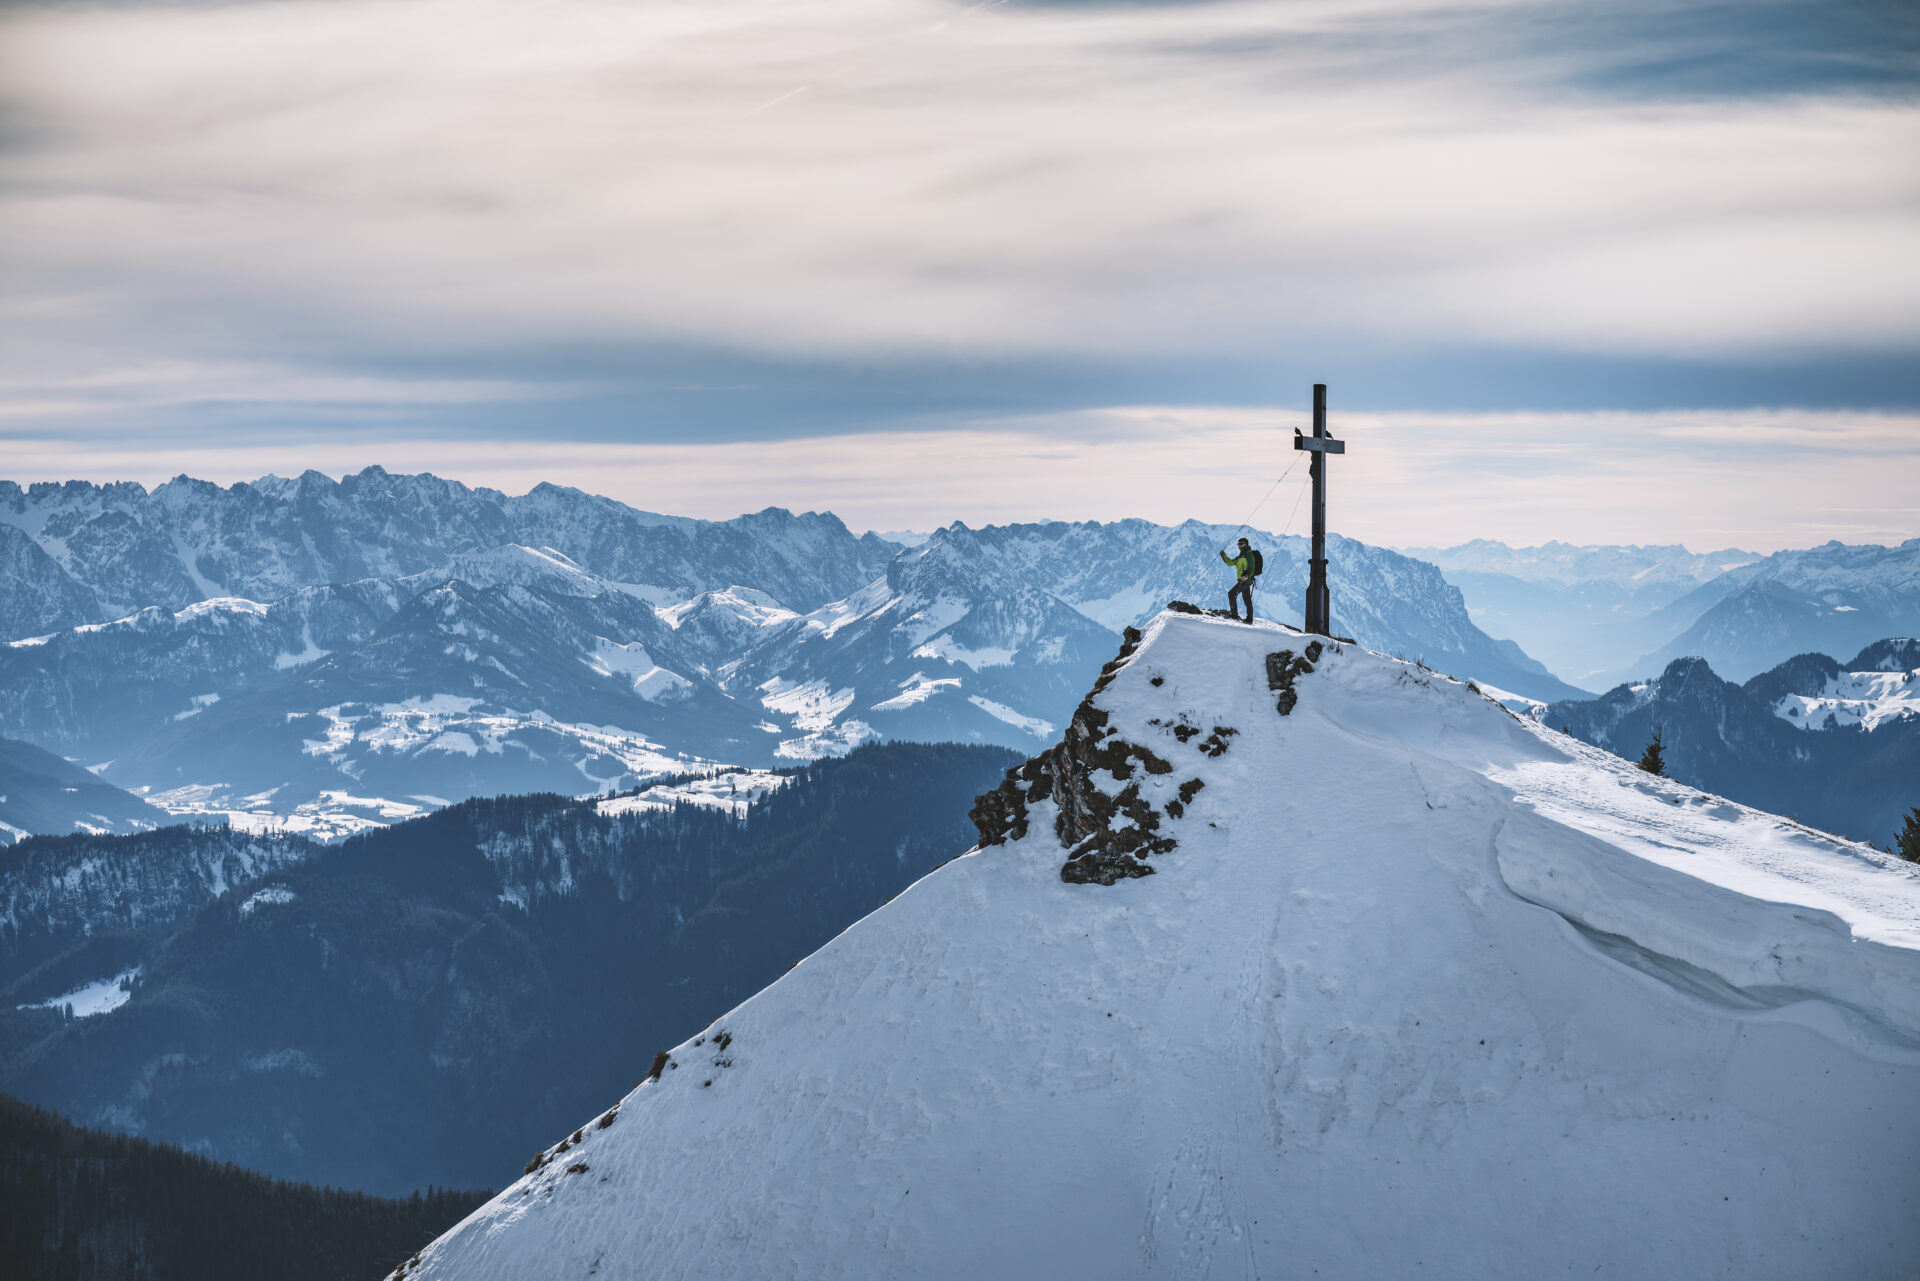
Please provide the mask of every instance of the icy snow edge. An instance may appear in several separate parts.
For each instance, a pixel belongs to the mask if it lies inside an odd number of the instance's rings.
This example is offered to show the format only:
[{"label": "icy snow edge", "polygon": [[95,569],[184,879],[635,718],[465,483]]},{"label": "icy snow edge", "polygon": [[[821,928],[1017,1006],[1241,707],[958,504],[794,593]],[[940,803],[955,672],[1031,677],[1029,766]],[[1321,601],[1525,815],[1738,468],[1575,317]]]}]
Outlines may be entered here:
[{"label": "icy snow edge", "polygon": [[[1513,893],[1564,918],[1610,957],[1705,999],[1756,1010],[1816,999],[1865,1018],[1897,1040],[1920,1044],[1920,869],[1864,843],[1846,840],[1640,770],[1632,763],[1511,712],[1490,691],[1360,647],[1347,643],[1329,648],[1315,675],[1302,679],[1300,712],[1323,719],[1332,730],[1389,741],[1406,752],[1418,775],[1439,778],[1458,767],[1496,787],[1508,809],[1492,841],[1499,875]],[[1155,643],[1169,628],[1216,628],[1207,644],[1246,650],[1236,664],[1256,672],[1267,650],[1300,643],[1293,629],[1164,614],[1150,624],[1130,667],[1151,669]]]}]

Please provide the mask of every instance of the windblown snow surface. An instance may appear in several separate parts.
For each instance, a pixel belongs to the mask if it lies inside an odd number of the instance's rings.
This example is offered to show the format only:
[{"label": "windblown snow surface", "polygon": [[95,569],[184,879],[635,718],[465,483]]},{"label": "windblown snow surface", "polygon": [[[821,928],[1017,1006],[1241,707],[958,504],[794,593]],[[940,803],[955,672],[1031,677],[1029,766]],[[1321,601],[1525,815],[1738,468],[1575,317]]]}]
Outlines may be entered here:
[{"label": "windblown snow surface", "polygon": [[[1297,632],[1166,614],[1094,702],[1119,738],[1151,748],[1171,772],[1132,776],[1155,807],[1191,778],[1204,780],[1148,875],[1111,885],[1063,883],[1051,800],[1033,804],[1029,835],[949,862],[673,1052],[668,1066],[419,1256],[404,1275],[438,1278],[1410,1278],[1897,1278],[1920,1271],[1920,875],[1888,856],[1668,782],[1514,715],[1461,683],[1350,645],[1327,649],[1283,716],[1268,685],[1266,655],[1304,647]],[[1213,757],[1182,723],[1238,730]]]}]

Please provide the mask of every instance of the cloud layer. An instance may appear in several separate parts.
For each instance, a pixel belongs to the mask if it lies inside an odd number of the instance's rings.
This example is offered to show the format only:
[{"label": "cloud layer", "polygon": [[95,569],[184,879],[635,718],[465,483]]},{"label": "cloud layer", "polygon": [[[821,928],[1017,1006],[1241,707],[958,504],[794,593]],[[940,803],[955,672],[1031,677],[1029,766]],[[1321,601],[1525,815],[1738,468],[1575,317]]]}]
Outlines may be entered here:
[{"label": "cloud layer", "polygon": [[257,355],[331,349],[463,352],[538,344],[701,342],[788,353],[1207,353],[1378,342],[1450,342],[1689,355],[1913,346],[1920,337],[1920,254],[1915,253],[1920,115],[1910,95],[1866,93],[1627,97],[1584,89],[1612,64],[1548,20],[1581,8],[1503,0],[1410,0],[1043,8],[921,0],[661,1],[295,0],[216,8],[30,10],[4,19],[6,106],[18,126],[5,160],[9,319],[60,361],[129,345]]},{"label": "cloud layer", "polygon": [[[1360,447],[1343,468],[1344,527],[1377,541],[1651,539],[1765,546],[1918,533],[1920,418],[1852,411],[1920,405],[1920,28],[1908,5],[1875,1],[1240,0],[1187,4],[969,3],[941,0],[276,0],[270,3],[0,9],[1,470],[19,479],[394,465],[458,473],[511,487],[536,472],[649,505],[721,515],[764,503],[828,506],[883,529],[960,518],[1222,515],[1221,448],[1260,448],[1270,411],[1083,409],[1114,404],[1260,404],[1317,378],[1376,414],[1347,419]],[[1699,404],[1839,406],[1846,412],[1692,412]],[[1491,415],[1512,408],[1690,412]]]}]

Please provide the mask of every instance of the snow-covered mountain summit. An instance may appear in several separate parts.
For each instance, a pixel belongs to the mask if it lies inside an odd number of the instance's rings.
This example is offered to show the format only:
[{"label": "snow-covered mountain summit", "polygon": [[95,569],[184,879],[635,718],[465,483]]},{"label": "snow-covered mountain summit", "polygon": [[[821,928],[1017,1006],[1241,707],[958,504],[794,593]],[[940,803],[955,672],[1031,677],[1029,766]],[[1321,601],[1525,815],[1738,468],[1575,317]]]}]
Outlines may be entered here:
[{"label": "snow-covered mountain summit", "polygon": [[936,871],[657,1063],[634,1092],[529,1162],[525,1176],[400,1270],[406,1277],[1026,1277],[1483,1276],[1900,1277],[1919,1254],[1920,875],[1889,857],[1641,773],[1419,666],[1283,629],[1162,613],[1109,664],[1055,746],[1010,774],[975,810],[984,844]]}]

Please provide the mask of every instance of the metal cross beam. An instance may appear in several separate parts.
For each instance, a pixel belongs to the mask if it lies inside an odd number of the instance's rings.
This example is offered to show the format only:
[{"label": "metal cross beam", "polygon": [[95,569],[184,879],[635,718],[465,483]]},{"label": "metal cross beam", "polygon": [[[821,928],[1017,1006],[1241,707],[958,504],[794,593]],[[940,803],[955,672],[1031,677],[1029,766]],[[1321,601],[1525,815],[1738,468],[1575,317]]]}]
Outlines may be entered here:
[{"label": "metal cross beam", "polygon": [[1345,442],[1328,436],[1326,430],[1326,384],[1315,384],[1313,391],[1313,435],[1305,436],[1296,428],[1294,449],[1311,452],[1310,475],[1312,487],[1312,553],[1304,616],[1306,633],[1331,636],[1330,599],[1326,571],[1326,530],[1325,509],[1327,456],[1345,453]]}]

